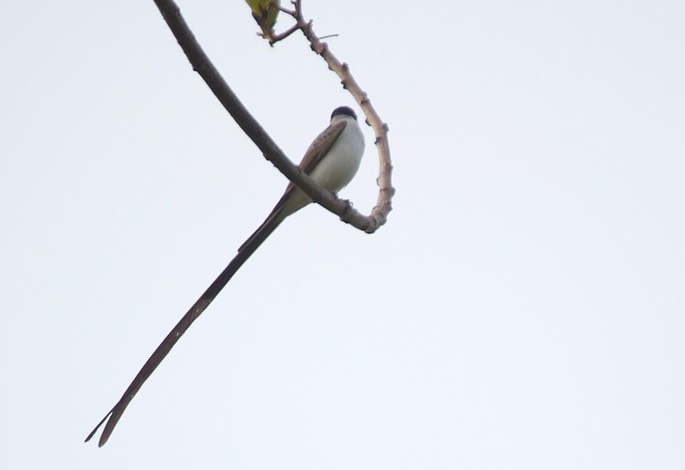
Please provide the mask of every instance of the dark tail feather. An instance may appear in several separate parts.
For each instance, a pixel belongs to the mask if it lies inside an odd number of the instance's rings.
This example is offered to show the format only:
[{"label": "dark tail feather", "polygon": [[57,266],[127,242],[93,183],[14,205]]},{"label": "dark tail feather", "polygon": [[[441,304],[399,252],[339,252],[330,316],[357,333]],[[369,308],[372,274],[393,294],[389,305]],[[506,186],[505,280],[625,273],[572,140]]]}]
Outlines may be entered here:
[{"label": "dark tail feather", "polygon": [[112,409],[86,438],[85,442],[89,441],[95,434],[102,424],[107,422],[97,445],[102,446],[106,443],[126,408],[144,383],[168,354],[179,339],[215,298],[238,270],[253,253],[280,224],[284,219],[276,208],[264,222],[248,239],[239,249],[237,254],[164,339],[149,358],[135,377],[120,399]]}]

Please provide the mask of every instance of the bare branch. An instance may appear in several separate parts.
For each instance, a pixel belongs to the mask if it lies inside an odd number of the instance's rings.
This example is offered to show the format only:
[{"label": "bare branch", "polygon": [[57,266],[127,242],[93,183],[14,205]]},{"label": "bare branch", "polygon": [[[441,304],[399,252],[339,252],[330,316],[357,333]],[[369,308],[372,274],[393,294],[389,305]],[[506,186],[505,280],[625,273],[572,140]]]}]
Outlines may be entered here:
[{"label": "bare branch", "polygon": [[269,42],[269,43],[272,47],[275,43],[280,41],[288,37],[293,33],[300,29],[300,27],[297,23],[290,28],[284,32],[280,34],[275,34],[268,38]]}]

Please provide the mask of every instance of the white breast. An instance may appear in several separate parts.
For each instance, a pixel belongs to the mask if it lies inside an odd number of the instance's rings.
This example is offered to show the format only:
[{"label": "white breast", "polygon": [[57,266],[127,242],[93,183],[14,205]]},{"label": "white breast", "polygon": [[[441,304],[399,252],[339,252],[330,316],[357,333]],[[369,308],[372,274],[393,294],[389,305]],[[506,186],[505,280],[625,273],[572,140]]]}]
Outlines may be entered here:
[{"label": "white breast", "polygon": [[311,177],[322,186],[335,194],[346,186],[354,177],[359,169],[365,146],[363,134],[356,120],[348,116],[336,116],[336,119],[344,119],[348,122],[345,128],[327,154],[311,173]]}]

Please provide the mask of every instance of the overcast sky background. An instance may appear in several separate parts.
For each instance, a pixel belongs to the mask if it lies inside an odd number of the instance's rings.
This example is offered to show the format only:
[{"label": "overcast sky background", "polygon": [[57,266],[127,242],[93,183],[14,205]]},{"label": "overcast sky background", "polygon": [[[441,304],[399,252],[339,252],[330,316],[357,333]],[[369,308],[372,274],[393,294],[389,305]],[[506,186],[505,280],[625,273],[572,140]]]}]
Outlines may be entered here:
[{"label": "overcast sky background", "polygon": [[[254,255],[142,388],[104,449],[82,440],[116,401],[153,349],[269,212],[287,183],[233,122],[189,64],[152,2],[29,2],[9,0],[0,17],[0,51],[3,61],[0,125],[2,243],[0,247],[1,468],[140,469],[162,468],[311,469],[685,469],[685,6],[682,1],[468,2],[303,2],[320,35],[339,33],[327,43],[350,68],[389,127],[397,193],[387,225],[370,237],[343,223],[314,205],[291,217]],[[336,106],[355,103],[299,34],[272,48],[255,35],[256,27],[243,0],[179,2],[187,21],[232,88],[291,158],[297,162]],[[362,170],[342,195],[368,214],[376,199],[377,158],[371,130],[366,126],[367,150]]]}]

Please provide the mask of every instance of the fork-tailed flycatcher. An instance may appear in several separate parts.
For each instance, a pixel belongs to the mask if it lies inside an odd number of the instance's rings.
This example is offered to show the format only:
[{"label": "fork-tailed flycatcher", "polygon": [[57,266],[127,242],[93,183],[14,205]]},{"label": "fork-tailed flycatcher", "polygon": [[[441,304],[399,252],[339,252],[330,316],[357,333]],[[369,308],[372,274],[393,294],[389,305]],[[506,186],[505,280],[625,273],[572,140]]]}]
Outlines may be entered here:
[{"label": "fork-tailed flycatcher", "polygon": [[[99,441],[99,446],[104,445],[130,402],[143,384],[165,357],[181,336],[198,316],[204,311],[243,264],[277,227],[286,218],[311,202],[309,196],[290,182],[282,197],[260,227],[245,241],[229,264],[201,296],[160,344],[138,373],[121,398],[86,438],[86,442],[90,440],[104,422],[107,421]],[[359,167],[364,150],[364,139],[355,114],[351,108],[344,106],[335,109],[332,114],[330,125],[315,139],[306,152],[299,166],[301,170],[307,174],[318,184],[331,192],[336,193],[347,185],[355,175]]]}]

